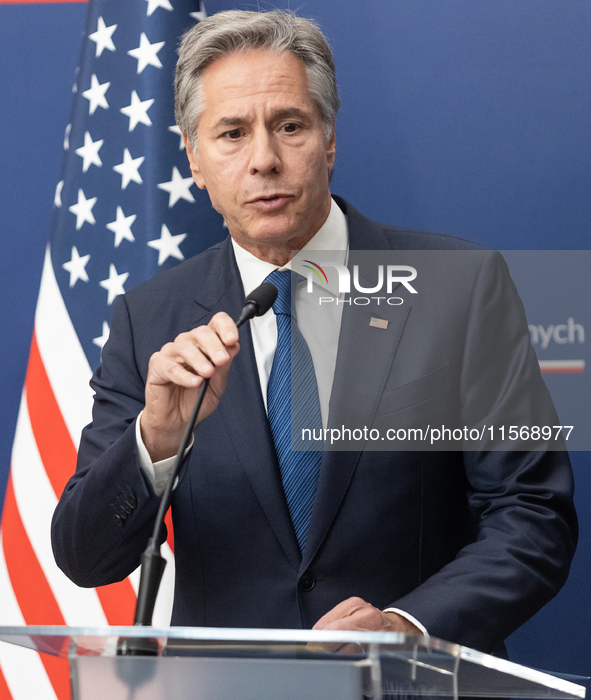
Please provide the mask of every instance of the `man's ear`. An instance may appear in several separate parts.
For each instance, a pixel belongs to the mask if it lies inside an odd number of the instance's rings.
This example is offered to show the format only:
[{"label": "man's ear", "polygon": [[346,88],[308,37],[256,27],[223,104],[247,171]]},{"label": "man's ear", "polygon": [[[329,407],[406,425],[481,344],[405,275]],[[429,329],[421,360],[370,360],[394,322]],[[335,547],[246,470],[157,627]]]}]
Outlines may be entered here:
[{"label": "man's ear", "polygon": [[327,160],[329,171],[333,170],[335,162],[336,146],[336,123],[333,124],[332,134],[326,145]]},{"label": "man's ear", "polygon": [[184,132],[182,135],[193,179],[199,189],[206,189],[205,182],[201,174],[198,156],[194,153],[187,135]]}]

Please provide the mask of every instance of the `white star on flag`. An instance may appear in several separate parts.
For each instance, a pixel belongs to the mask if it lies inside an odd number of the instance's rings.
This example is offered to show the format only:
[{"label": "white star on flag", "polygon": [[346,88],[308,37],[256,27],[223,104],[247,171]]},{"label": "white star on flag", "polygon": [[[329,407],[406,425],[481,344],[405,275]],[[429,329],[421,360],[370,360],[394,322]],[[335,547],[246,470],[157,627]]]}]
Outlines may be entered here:
[{"label": "white star on flag", "polygon": [[116,221],[106,224],[107,228],[115,233],[114,247],[117,248],[124,239],[132,242],[136,241],[131,231],[131,226],[136,219],[136,215],[125,216],[122,209],[119,205],[117,208]]},{"label": "white star on flag", "polygon": [[76,204],[69,207],[70,212],[76,215],[76,230],[79,230],[86,221],[91,224],[95,224],[95,219],[92,213],[92,209],[97,200],[97,196],[86,200],[83,190],[79,188],[78,193],[78,200]]},{"label": "white star on flag", "polygon": [[111,51],[116,51],[115,46],[111,38],[113,33],[117,27],[117,24],[107,27],[101,15],[98,19],[98,24],[97,31],[89,35],[89,39],[96,43],[96,58],[100,57],[104,49],[107,49]]},{"label": "white star on flag", "polygon": [[173,167],[173,168],[171,181],[158,184],[157,187],[169,193],[169,207],[170,209],[180,198],[190,202],[194,202],[195,200],[189,189],[194,183],[192,177],[183,178],[176,166]]},{"label": "white star on flag", "polygon": [[61,194],[64,184],[64,180],[62,180],[57,183],[55,194],[54,197],[54,204],[57,208],[62,206]]},{"label": "white star on flag", "polygon": [[140,157],[133,159],[128,149],[125,147],[123,158],[123,162],[113,167],[113,170],[119,173],[122,177],[122,182],[121,187],[124,191],[131,180],[141,185],[143,181],[138,171],[140,166],[144,161],[146,157]]},{"label": "white star on flag", "polygon": [[80,256],[76,247],[72,246],[72,256],[70,261],[63,264],[62,266],[70,275],[70,280],[69,285],[71,289],[79,279],[88,283],[89,279],[85,268],[91,256],[90,255]]},{"label": "white star on flag", "polygon": [[172,12],[173,8],[169,0],[146,0],[148,3],[147,16],[151,16],[152,13],[159,7],[161,7]]},{"label": "white star on flag", "polygon": [[175,235],[171,235],[169,230],[164,223],[161,229],[161,235],[160,239],[149,241],[147,245],[159,251],[158,262],[159,266],[170,257],[180,260],[184,260],[184,256],[178,247],[186,237],[187,233]]},{"label": "white star on flag", "polygon": [[118,274],[114,264],[110,263],[109,278],[100,282],[99,285],[108,291],[108,305],[111,305],[115,298],[119,295],[125,293],[124,286],[123,286],[129,275],[127,272]]},{"label": "white star on flag", "polygon": [[200,4],[200,10],[195,12],[189,13],[191,17],[198,21],[200,21],[206,18],[207,16],[205,8],[203,1],[201,1]]},{"label": "white star on flag", "polygon": [[83,158],[83,172],[86,172],[92,163],[100,168],[102,166],[102,162],[98,152],[103,144],[103,140],[93,141],[91,136],[87,130],[84,137],[84,146],[76,149],[75,153]]},{"label": "white star on flag", "polygon": [[162,68],[162,64],[157,55],[159,51],[165,44],[165,42],[161,42],[150,44],[146,34],[142,32],[140,39],[140,45],[138,48],[128,51],[127,53],[138,61],[137,72],[139,75],[149,64],[158,68]]},{"label": "white star on flag", "polygon": [[181,151],[184,147],[184,142],[182,132],[179,126],[175,124],[175,125],[168,127],[168,130],[178,135],[180,139],[179,148]]},{"label": "white star on flag", "polygon": [[102,350],[108,339],[109,338],[110,330],[108,323],[105,321],[103,321],[102,328],[102,335],[93,339],[92,342],[96,345]]},{"label": "white star on flag", "polygon": [[152,99],[141,101],[135,90],[131,93],[131,104],[128,106],[120,109],[120,112],[129,117],[129,132],[133,131],[139,122],[149,126],[153,123],[152,122],[147,114],[147,111],[155,101]]},{"label": "white star on flag", "polygon": [[110,85],[110,81],[100,85],[95,74],[91,75],[91,87],[81,94],[89,101],[89,114],[93,115],[98,106],[108,110],[109,106],[105,94]]},{"label": "white star on flag", "polygon": [[69,150],[69,137],[71,129],[71,123],[69,123],[66,127],[64,135],[63,147],[65,151]]}]

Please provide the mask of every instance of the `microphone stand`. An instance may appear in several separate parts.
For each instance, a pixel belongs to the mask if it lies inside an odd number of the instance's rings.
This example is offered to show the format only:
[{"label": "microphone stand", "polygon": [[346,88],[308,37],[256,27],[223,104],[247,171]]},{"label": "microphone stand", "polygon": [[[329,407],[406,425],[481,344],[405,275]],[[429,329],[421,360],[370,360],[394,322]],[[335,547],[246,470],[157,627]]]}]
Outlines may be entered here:
[{"label": "microphone stand", "polygon": [[[174,483],[179,474],[185,452],[191,438],[203,400],[209,384],[209,378],[204,378],[199,390],[196,402],[187,424],[172,468],[169,474],[156,516],[153,533],[141,558],[141,574],[133,626],[151,626],[157,595],[166,563],[160,552],[160,541],[166,513],[170,505]],[[246,300],[240,316],[236,324],[238,328],[255,316],[264,314],[273,304],[277,295],[276,287],[268,283],[264,283],[250,294]],[[157,639],[135,637],[131,638],[119,638],[117,646],[117,656],[157,656],[159,648]]]}]

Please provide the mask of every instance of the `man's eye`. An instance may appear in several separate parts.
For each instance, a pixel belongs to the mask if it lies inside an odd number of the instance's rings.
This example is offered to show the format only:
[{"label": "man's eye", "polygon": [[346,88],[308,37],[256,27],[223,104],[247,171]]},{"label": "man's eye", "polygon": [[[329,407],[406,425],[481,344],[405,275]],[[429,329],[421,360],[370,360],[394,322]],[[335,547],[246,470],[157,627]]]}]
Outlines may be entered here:
[{"label": "man's eye", "polygon": [[293,133],[297,131],[298,129],[298,125],[294,123],[288,123],[283,125],[283,128],[284,132],[289,133]]},{"label": "man's eye", "polygon": [[224,136],[225,136],[230,139],[235,139],[233,140],[240,138],[241,134],[241,133],[240,129],[234,129],[229,131],[225,132]]}]

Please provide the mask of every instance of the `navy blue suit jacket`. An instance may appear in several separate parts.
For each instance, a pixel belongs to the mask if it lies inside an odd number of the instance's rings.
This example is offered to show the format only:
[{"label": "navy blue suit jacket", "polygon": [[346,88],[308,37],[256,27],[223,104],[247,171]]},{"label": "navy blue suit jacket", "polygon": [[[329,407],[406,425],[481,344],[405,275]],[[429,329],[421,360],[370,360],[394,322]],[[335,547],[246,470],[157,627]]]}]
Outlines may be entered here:
[{"label": "navy blue suit jacket", "polygon": [[[232,365],[226,391],[217,410],[197,427],[194,446],[173,496],[176,572],[173,624],[242,627],[309,628],[339,601],[358,595],[379,608],[395,606],[412,613],[433,635],[489,652],[552,597],[564,583],[577,539],[570,465],[565,452],[375,452],[356,449],[324,455],[306,549],[300,554],[286,505],[272,439],[261,394],[249,327],[241,330],[241,350]],[[553,410],[531,348],[524,313],[504,264],[497,255],[455,238],[383,226],[370,221],[339,199],[348,219],[351,250],[467,249],[467,258],[438,278],[435,272],[420,278],[422,292],[398,307],[381,307],[388,329],[369,328],[370,308],[345,306],[328,424],[411,427],[418,417],[464,424],[499,421]],[[236,318],[243,304],[243,290],[229,239],[116,299],[110,337],[92,382],[96,395],[92,423],[83,431],[77,470],[64,491],[54,517],[52,536],[57,564],[80,586],[99,586],[124,578],[137,566],[151,529],[159,501],[138,462],[134,421],[142,408],[149,357],[181,332],[205,323],[220,310]]]}]

